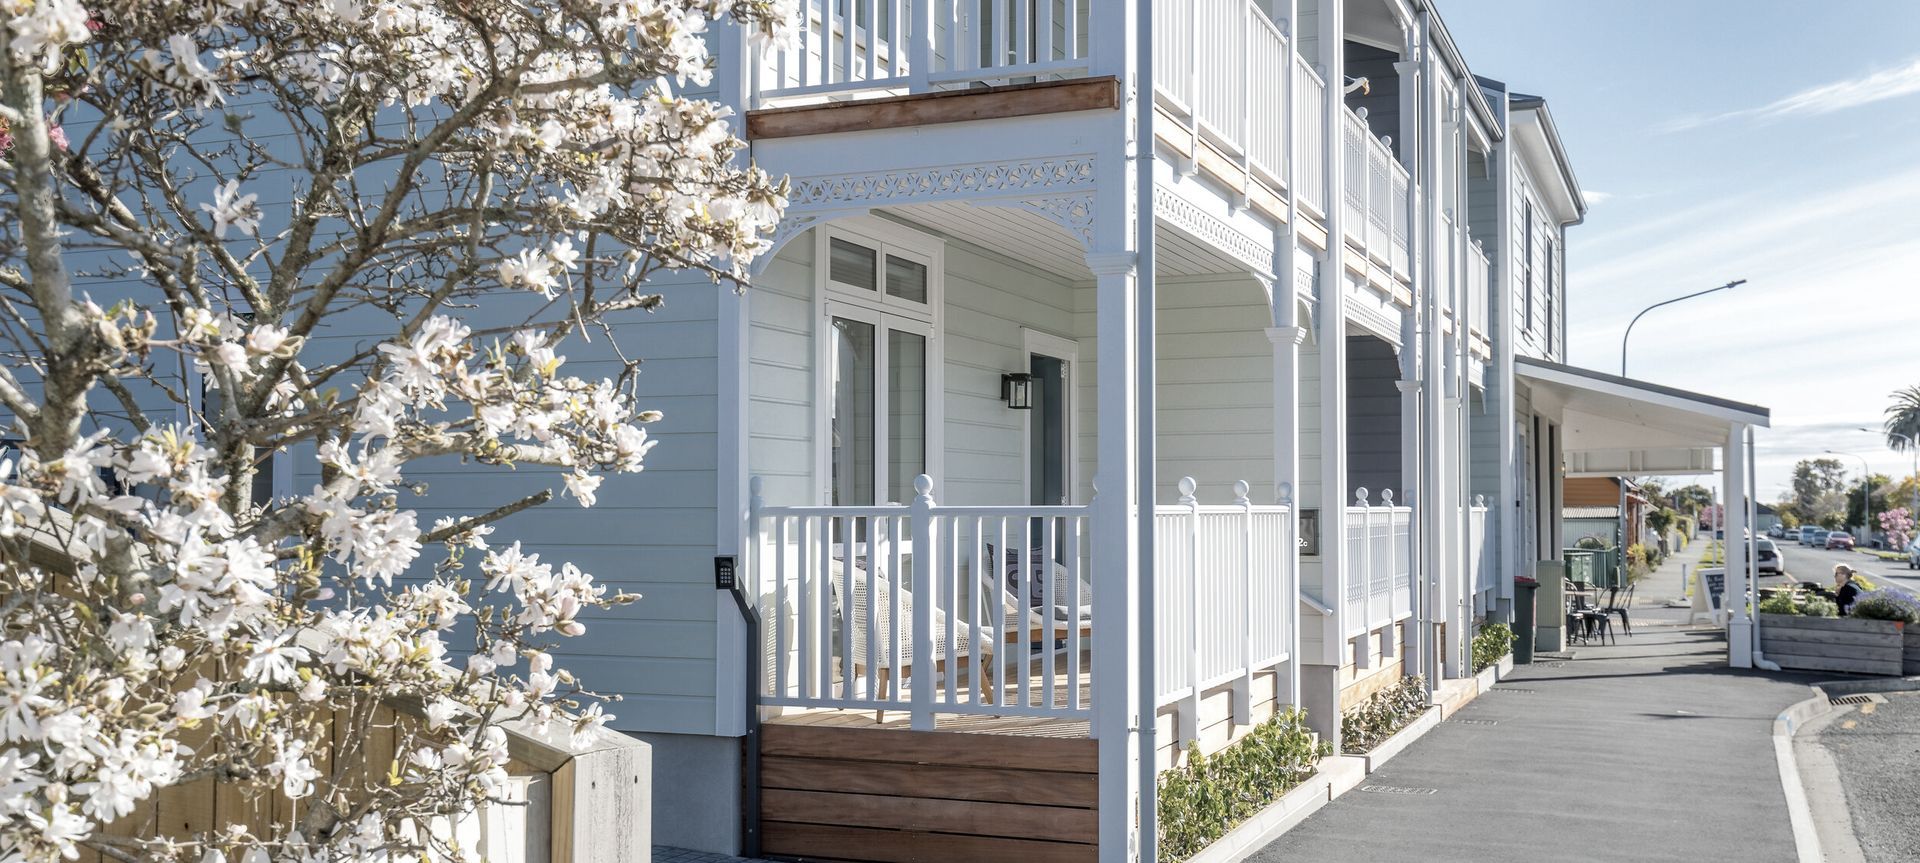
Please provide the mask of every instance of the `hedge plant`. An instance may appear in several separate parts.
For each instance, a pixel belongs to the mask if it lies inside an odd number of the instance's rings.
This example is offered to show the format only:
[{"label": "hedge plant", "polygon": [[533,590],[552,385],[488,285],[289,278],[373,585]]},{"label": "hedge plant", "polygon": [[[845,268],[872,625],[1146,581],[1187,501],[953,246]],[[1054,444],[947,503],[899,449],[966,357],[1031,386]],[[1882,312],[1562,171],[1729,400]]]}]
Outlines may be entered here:
[{"label": "hedge plant", "polygon": [[1920,625],[1920,603],[1909,596],[1882,589],[1864,594],[1849,609],[1849,615],[1854,618],[1894,621]]},{"label": "hedge plant", "polygon": [[1346,753],[1367,753],[1425,712],[1431,704],[1422,676],[1411,676],[1373,694],[1366,700],[1343,713],[1342,720],[1342,748]]},{"label": "hedge plant", "polygon": [[1159,863],[1178,863],[1191,857],[1316,773],[1316,762],[1332,753],[1331,744],[1321,741],[1307,728],[1304,711],[1288,709],[1255,727],[1245,736],[1212,756],[1203,755],[1193,744],[1183,765],[1161,773],[1158,784]]},{"label": "hedge plant", "polygon": [[1471,645],[1473,670],[1476,674],[1498,663],[1501,658],[1509,654],[1517,638],[1510,626],[1504,623],[1488,623],[1480,626],[1473,637]]}]

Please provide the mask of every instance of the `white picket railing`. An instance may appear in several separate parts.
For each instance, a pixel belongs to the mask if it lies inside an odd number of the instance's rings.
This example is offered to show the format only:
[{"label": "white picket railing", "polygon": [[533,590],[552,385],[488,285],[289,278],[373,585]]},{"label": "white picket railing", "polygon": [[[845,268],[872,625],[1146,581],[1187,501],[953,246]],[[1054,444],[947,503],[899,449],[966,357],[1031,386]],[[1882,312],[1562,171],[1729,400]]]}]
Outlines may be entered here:
[{"label": "white picket railing", "polygon": [[908,710],[915,728],[932,729],[935,714],[975,714],[1089,719],[1091,700],[1091,588],[1089,506],[937,506],[933,501],[931,479],[916,478],[917,499],[908,506],[768,506],[761,500],[759,477],[752,481],[749,595],[757,597],[762,623],[761,704],[770,706]]},{"label": "white picket railing", "polygon": [[1496,588],[1494,557],[1494,546],[1489,542],[1488,529],[1488,508],[1484,496],[1476,495],[1474,504],[1469,508],[1468,522],[1470,559],[1472,564],[1471,581],[1475,595],[1487,595]]},{"label": "white picket railing", "polygon": [[1488,257],[1480,241],[1474,240],[1470,244],[1467,260],[1467,291],[1470,305],[1469,324],[1471,332],[1485,338],[1488,334],[1488,325],[1490,320],[1491,278],[1491,269]]},{"label": "white picket railing", "polygon": [[1392,490],[1381,491],[1381,505],[1370,505],[1366,488],[1356,490],[1354,504],[1346,509],[1345,549],[1348,557],[1348,578],[1345,594],[1346,636],[1352,637],[1410,617],[1413,610],[1411,591],[1411,537],[1412,511],[1410,507],[1395,505]]},{"label": "white picket railing", "polygon": [[1387,142],[1373,135],[1367,124],[1364,111],[1345,109],[1344,114],[1345,127],[1343,135],[1345,232],[1348,244],[1363,252],[1379,266],[1387,268],[1404,280],[1410,278],[1409,244],[1411,211],[1409,207],[1410,185],[1408,173],[1399,163]]},{"label": "white picket railing", "polygon": [[756,105],[800,97],[843,97],[917,92],[970,86],[975,82],[1005,83],[1078,77],[1090,72],[1090,20],[1093,3],[1080,0],[801,0],[797,40],[787,49],[757,48],[758,62],[754,65]]},{"label": "white picket railing", "polygon": [[1290,568],[1293,523],[1290,505],[1254,505],[1248,497],[1250,486],[1244,481],[1235,483],[1233,504],[1203,505],[1196,499],[1197,483],[1190,476],[1179,481],[1180,502],[1155,508],[1155,673],[1158,705],[1186,702],[1179,711],[1183,740],[1194,734],[1200,696],[1209,690],[1233,681],[1249,681],[1253,675],[1289,660],[1293,638],[1289,626],[1295,574]]},{"label": "white picket railing", "polygon": [[1326,87],[1320,77],[1303,58],[1299,58],[1295,74],[1296,157],[1300,160],[1295,171],[1296,182],[1300,185],[1299,202],[1317,217],[1323,218],[1327,215],[1326,176],[1325,114],[1323,109]]}]

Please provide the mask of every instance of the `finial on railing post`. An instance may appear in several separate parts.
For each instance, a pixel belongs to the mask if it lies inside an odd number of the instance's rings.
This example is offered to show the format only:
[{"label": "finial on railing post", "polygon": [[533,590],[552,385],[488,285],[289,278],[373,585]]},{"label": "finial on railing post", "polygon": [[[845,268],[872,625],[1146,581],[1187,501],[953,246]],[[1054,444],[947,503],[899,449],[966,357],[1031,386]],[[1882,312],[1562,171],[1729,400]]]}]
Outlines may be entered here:
[{"label": "finial on railing post", "polygon": [[1280,482],[1276,489],[1276,497],[1279,504],[1284,505],[1291,505],[1293,501],[1293,485],[1289,482]]},{"label": "finial on railing post", "polygon": [[1359,507],[1368,507],[1369,490],[1365,487],[1358,487],[1355,491],[1355,505]]},{"label": "finial on railing post", "polygon": [[1244,480],[1237,480],[1234,485],[1233,489],[1235,496],[1235,503],[1245,505],[1250,504],[1250,494],[1251,488],[1250,483]]},{"label": "finial on railing post", "polygon": [[1381,492],[1383,506],[1390,508],[1394,507],[1394,492],[1390,489],[1386,489]]},{"label": "finial on railing post", "polygon": [[1191,476],[1181,477],[1178,483],[1178,489],[1182,493],[1178,502],[1183,505],[1192,505],[1198,502],[1195,495],[1197,488],[1197,483]]},{"label": "finial on railing post", "polygon": [[756,510],[760,508],[763,502],[764,482],[764,477],[754,474],[749,481],[749,506]]},{"label": "finial on railing post", "polygon": [[1483,494],[1476,494],[1475,499],[1474,506],[1480,508],[1486,508],[1486,496]]}]

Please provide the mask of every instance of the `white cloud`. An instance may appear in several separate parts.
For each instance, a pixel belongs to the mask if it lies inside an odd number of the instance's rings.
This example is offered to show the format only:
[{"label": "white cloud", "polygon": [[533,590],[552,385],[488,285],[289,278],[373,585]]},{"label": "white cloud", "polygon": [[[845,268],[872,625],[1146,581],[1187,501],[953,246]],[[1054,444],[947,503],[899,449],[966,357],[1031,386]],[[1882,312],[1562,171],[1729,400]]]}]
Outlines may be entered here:
[{"label": "white cloud", "polygon": [[1613,193],[1595,190],[1581,189],[1581,195],[1589,205],[1599,205],[1615,197]]},{"label": "white cloud", "polygon": [[1715,114],[1683,117],[1660,124],[1656,129],[1662,132],[1679,132],[1729,120],[1749,119],[1768,121],[1795,116],[1825,114],[1909,95],[1920,92],[1920,56],[1902,65],[1876,71],[1858,78],[1832,82],[1808,88],[1761,106]]}]

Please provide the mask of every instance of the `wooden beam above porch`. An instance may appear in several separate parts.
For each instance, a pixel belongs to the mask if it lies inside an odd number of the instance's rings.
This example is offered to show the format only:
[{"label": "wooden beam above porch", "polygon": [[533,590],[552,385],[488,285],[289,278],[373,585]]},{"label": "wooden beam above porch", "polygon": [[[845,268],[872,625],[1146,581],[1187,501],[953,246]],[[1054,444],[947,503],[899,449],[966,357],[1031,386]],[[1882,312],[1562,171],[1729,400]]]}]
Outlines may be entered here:
[{"label": "wooden beam above porch", "polygon": [[748,140],[759,140],[1058,113],[1119,108],[1120,92],[1118,80],[1110,75],[1092,78],[1008,85],[843,102],[748,111],[746,127]]}]

